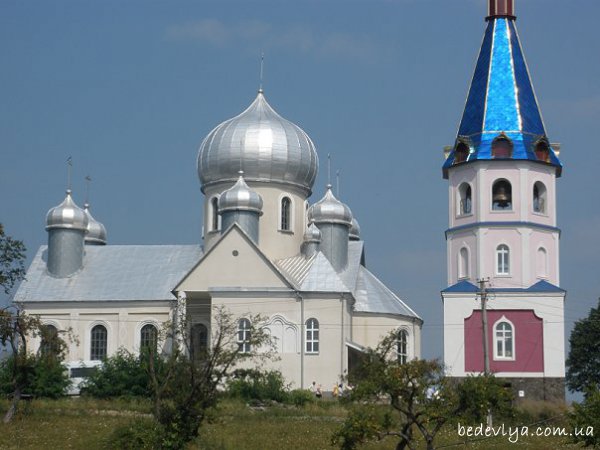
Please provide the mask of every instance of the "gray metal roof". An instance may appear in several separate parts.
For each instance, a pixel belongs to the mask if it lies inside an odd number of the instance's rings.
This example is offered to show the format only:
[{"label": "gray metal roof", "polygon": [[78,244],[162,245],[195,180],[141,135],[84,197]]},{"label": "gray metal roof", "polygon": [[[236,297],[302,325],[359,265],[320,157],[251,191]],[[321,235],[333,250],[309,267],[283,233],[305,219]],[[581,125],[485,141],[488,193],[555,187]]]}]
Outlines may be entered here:
[{"label": "gray metal roof", "polygon": [[175,298],[171,292],[177,283],[199,259],[202,253],[198,245],[109,245],[107,246],[86,246],[83,268],[72,276],[65,278],[54,278],[47,272],[46,265],[47,246],[40,247],[26,275],[26,279],[21,284],[14,297],[15,302],[65,301],[158,300],[170,300]]},{"label": "gray metal roof", "polygon": [[292,284],[302,291],[307,292],[351,292],[355,299],[355,311],[368,313],[401,315],[420,319],[420,317],[365,267],[361,263],[364,246],[363,241],[350,241],[348,251],[348,266],[338,274],[321,251],[309,258],[300,255],[276,261],[275,263]]},{"label": "gray metal roof", "polygon": [[367,269],[363,266],[360,266],[358,274],[356,287],[354,291],[354,295],[356,302],[354,306],[356,312],[374,313],[397,314],[421,319],[419,316]]},{"label": "gray metal roof", "polygon": [[318,171],[318,158],[314,144],[309,137],[301,128],[280,116],[268,103],[261,89],[255,100],[246,110],[237,116],[222,123],[210,132],[200,146],[197,163],[198,171],[203,190],[208,185],[227,181],[236,182],[238,170],[242,167],[245,173],[244,177],[247,182],[274,182],[293,185],[310,192]]}]

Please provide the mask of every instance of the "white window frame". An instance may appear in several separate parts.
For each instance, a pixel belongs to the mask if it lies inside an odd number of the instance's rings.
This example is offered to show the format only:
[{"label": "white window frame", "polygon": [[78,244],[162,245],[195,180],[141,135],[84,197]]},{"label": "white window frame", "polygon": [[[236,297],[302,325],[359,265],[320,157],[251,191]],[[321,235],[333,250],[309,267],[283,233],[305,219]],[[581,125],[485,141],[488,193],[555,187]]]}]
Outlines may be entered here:
[{"label": "white window frame", "polygon": [[250,320],[246,318],[243,318],[238,321],[237,335],[238,351],[241,353],[251,353],[251,346],[250,342],[251,336],[251,324]]},{"label": "white window frame", "polygon": [[[516,336],[514,324],[503,315],[499,320],[495,322],[493,328],[494,356],[494,360],[505,361],[512,361],[516,360]],[[509,337],[512,345],[512,352],[511,356],[506,356],[507,349],[506,346],[506,342]],[[510,330],[499,330],[498,327],[506,323],[510,328]],[[500,353],[498,350],[498,345],[500,342],[502,349]]]},{"label": "white window frame", "polygon": [[[536,252],[536,261],[535,259],[536,265],[535,269],[536,271],[536,277],[542,279],[547,279],[548,277],[549,267],[548,252],[544,246],[539,246]],[[543,254],[543,259],[542,263],[543,273],[538,273],[540,261],[539,262],[540,254]]]},{"label": "white window frame", "polygon": [[396,335],[396,355],[397,361],[401,364],[406,364],[409,359],[409,333],[406,329],[402,328],[397,330]]},{"label": "white window frame", "polygon": [[[510,247],[506,244],[500,244],[496,247],[495,254],[495,272],[497,276],[510,276],[511,270],[510,251]],[[499,261],[502,254],[502,263]]]},{"label": "white window frame", "polygon": [[[491,213],[506,213],[515,211],[515,197],[513,194],[513,183],[507,178],[496,178],[491,184],[491,190],[490,201],[489,205]],[[510,188],[510,208],[504,209],[494,209],[494,199],[493,201],[494,193],[494,189],[495,185],[502,181],[507,182]]]},{"label": "white window frame", "polygon": [[[284,193],[279,196],[278,207],[277,228],[279,232],[292,234],[294,231],[294,222],[295,218],[294,209],[294,200],[291,194],[287,193]],[[289,215],[288,219],[289,221],[289,225],[287,229],[283,229],[283,202],[286,197],[289,201]]]},{"label": "white window frame", "polygon": [[102,361],[102,359],[93,359],[92,350],[93,340],[92,333],[94,329],[98,326],[103,326],[106,331],[105,354],[105,358],[109,356],[109,342],[110,328],[107,323],[103,322],[95,322],[90,325],[88,332],[89,340],[88,350],[89,352],[89,360],[94,361]]},{"label": "white window frame", "polygon": [[318,354],[320,349],[320,326],[319,321],[315,318],[310,318],[306,321],[305,342],[305,354]]}]

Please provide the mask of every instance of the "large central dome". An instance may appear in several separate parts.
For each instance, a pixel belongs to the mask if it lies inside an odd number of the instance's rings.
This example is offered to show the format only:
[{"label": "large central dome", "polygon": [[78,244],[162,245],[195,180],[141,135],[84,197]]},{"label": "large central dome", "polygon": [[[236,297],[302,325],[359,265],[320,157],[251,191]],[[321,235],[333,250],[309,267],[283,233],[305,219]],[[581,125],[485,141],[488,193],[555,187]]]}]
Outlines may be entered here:
[{"label": "large central dome", "polygon": [[294,185],[310,193],[318,171],[318,159],[315,147],[308,135],[299,127],[282,117],[268,104],[262,91],[259,90],[257,97],[249,107],[239,115],[220,124],[209,133],[200,146],[197,163],[199,176],[203,192],[207,186],[222,182],[236,182],[239,170],[243,170],[245,181],[273,182]]}]

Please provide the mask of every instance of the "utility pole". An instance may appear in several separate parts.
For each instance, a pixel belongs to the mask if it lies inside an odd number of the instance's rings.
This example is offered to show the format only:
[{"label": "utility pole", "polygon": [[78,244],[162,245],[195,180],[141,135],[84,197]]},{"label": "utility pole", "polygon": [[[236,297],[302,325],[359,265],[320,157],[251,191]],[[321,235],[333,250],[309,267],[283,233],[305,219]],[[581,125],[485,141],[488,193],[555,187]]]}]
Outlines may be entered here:
[{"label": "utility pole", "polygon": [[487,312],[487,288],[485,284],[489,282],[489,278],[482,279],[478,279],[479,287],[479,295],[481,300],[482,320],[483,349],[484,367],[484,374],[486,375],[490,374],[489,348],[488,335]]},{"label": "utility pole", "polygon": [[[483,349],[484,367],[484,374],[489,376],[490,372],[489,349],[487,315],[487,306],[488,294],[486,285],[489,281],[489,278],[483,278],[478,280],[479,286],[479,295],[481,300],[482,320]],[[487,416],[487,427],[493,427],[493,418],[491,409],[488,409]]]}]

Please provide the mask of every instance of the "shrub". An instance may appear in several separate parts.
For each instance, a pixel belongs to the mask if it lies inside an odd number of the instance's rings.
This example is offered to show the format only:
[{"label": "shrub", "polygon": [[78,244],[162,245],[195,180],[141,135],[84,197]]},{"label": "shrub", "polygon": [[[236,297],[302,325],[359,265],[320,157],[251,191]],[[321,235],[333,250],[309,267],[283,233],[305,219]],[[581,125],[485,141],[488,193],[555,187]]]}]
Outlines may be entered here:
[{"label": "shrub", "polygon": [[288,389],[280,372],[276,371],[269,371],[265,372],[253,369],[241,369],[234,372],[234,377],[229,384],[229,393],[231,397],[247,400],[286,402],[288,398]]},{"label": "shrub", "polygon": [[[58,359],[29,354],[23,361],[24,383],[22,387],[22,393],[33,395],[34,397],[57,398],[66,395],[66,390],[70,383],[67,371]],[[14,390],[13,375],[14,357],[9,357],[0,363],[0,392],[5,395],[12,394]]]},{"label": "shrub", "polygon": [[155,420],[147,418],[137,418],[130,422],[116,428],[109,437],[106,447],[111,449],[136,450],[148,450],[164,448],[162,444],[162,431],[160,426]]},{"label": "shrub", "polygon": [[104,360],[102,365],[87,378],[81,385],[81,394],[100,398],[123,397],[134,397],[138,396],[147,397],[151,397],[151,391],[149,386],[150,380],[147,372],[145,360],[139,356],[133,354],[123,349],[119,349],[115,355]]},{"label": "shrub", "polygon": [[315,401],[315,397],[314,394],[307,390],[303,389],[296,389],[289,392],[287,401],[291,404],[300,407],[311,403]]}]

